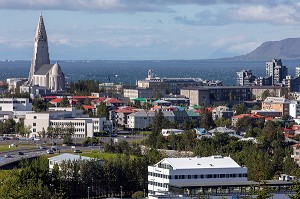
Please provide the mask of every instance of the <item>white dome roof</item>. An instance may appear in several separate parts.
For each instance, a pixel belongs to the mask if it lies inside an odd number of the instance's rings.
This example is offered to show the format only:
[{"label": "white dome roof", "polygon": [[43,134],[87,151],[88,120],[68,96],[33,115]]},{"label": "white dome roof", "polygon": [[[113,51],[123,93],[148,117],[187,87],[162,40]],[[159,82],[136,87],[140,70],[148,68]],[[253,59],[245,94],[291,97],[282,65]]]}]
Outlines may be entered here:
[{"label": "white dome roof", "polygon": [[55,63],[52,68],[52,75],[55,76],[61,76],[61,72],[62,74],[61,69],[58,63]]}]

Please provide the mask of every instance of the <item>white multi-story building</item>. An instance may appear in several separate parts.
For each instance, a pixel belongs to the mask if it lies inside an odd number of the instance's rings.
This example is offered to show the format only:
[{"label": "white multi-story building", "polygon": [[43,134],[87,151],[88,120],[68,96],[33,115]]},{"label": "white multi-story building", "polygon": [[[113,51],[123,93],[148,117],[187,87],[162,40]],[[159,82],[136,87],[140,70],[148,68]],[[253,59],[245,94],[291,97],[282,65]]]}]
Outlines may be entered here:
[{"label": "white multi-story building", "polygon": [[152,120],[155,114],[155,112],[151,111],[146,111],[142,110],[144,111],[140,111],[132,113],[127,116],[127,123],[126,127],[132,129],[144,129],[148,127],[152,122]]},{"label": "white multi-story building", "polygon": [[29,102],[29,98],[0,98],[0,111],[14,111],[12,112],[19,111],[32,111],[32,103]]},{"label": "white multi-story building", "polygon": [[[134,112],[128,115],[127,117],[127,121],[126,128],[135,129],[146,129],[151,124],[152,124],[153,117],[154,117],[156,112],[154,111],[148,111],[142,110],[140,111]],[[170,122],[174,122],[175,120],[175,115],[173,111],[162,111],[163,114],[165,118],[169,120]]]},{"label": "white multi-story building", "polygon": [[34,112],[32,110],[32,104],[33,103],[29,102],[29,98],[0,98],[0,120],[3,120],[12,118],[18,121],[19,118],[24,118],[26,113]]},{"label": "white multi-story building", "polygon": [[124,90],[123,88],[124,97],[126,97],[130,99],[141,98],[152,98],[153,96],[153,89],[145,88],[125,88]]},{"label": "white multi-story building", "polygon": [[184,184],[188,185],[192,185],[210,183],[223,183],[235,181],[236,182],[238,181],[243,182],[247,181],[247,168],[239,165],[230,157],[216,156],[211,156],[207,157],[198,158],[200,157],[184,158],[166,158],[152,166],[148,166],[148,189],[149,195],[162,195],[166,194],[170,192],[170,187]]},{"label": "white multi-story building", "polygon": [[296,100],[292,100],[291,102],[290,100],[289,109],[289,115],[294,118],[296,118],[300,116],[300,101]]},{"label": "white multi-story building", "polygon": [[58,127],[62,128],[72,125],[74,128],[74,133],[73,137],[82,138],[88,137],[92,137],[96,132],[101,132],[105,130],[110,130],[114,128],[107,126],[113,124],[106,121],[105,117],[98,118],[76,117],[71,116],[77,115],[73,109],[70,111],[54,111],[38,113],[35,112],[26,114],[24,122],[24,126],[29,126],[31,131],[31,136],[37,136],[40,132],[44,131],[47,133],[49,127],[54,128]]}]

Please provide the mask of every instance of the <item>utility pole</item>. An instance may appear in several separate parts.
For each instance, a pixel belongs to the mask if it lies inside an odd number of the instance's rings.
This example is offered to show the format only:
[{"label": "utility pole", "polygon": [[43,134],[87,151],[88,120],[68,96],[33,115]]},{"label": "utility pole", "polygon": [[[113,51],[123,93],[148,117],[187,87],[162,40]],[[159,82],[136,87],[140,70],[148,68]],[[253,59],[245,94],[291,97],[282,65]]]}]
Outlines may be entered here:
[{"label": "utility pole", "polygon": [[123,186],[120,186],[121,192],[120,196],[122,199],[122,192]]}]

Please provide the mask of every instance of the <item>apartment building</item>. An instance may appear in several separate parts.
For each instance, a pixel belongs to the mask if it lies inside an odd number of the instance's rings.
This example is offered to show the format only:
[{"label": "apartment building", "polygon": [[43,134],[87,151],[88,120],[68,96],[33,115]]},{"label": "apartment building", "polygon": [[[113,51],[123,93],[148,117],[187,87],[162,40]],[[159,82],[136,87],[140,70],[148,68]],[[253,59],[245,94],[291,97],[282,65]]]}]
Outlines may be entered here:
[{"label": "apartment building", "polygon": [[289,110],[290,102],[289,100],[282,97],[267,97],[262,103],[262,109],[265,110],[271,110],[280,111],[282,115],[287,114],[289,114]]}]

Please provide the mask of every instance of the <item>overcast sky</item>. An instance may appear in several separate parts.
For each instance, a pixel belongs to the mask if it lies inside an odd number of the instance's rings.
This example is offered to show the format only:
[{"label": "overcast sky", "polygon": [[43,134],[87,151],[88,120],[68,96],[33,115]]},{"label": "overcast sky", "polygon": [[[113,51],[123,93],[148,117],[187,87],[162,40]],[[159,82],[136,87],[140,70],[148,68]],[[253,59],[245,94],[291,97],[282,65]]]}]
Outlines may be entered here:
[{"label": "overcast sky", "polygon": [[253,50],[265,41],[272,41],[300,37],[300,0],[0,0],[0,59],[31,59],[35,31],[40,13],[43,15],[49,42],[50,59],[55,60],[95,59],[100,60],[137,60],[194,59],[205,59],[214,56],[223,56],[242,55]]}]

